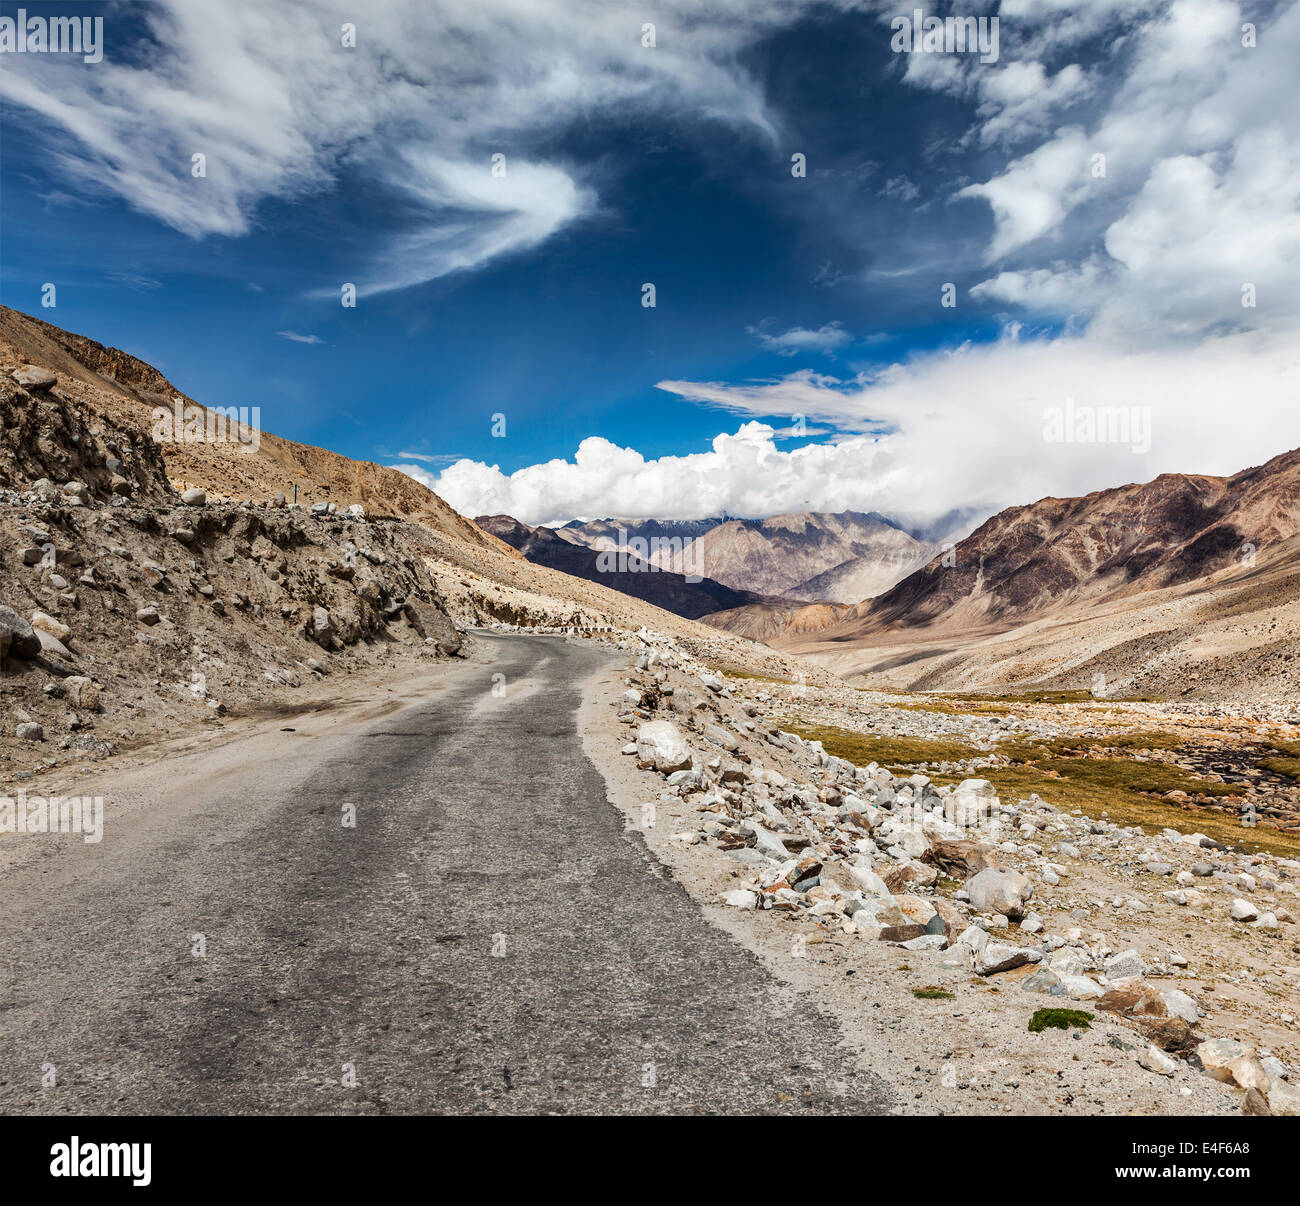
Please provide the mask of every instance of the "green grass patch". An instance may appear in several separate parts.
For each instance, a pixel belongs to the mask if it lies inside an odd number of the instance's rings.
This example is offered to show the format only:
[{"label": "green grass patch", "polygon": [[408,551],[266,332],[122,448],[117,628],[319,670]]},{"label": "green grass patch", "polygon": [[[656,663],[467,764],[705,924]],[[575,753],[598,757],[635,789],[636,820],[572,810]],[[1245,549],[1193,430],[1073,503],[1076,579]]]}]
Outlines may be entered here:
[{"label": "green grass patch", "polygon": [[1075,690],[1033,690],[1018,692],[999,692],[986,694],[976,693],[936,693],[937,697],[959,702],[995,702],[1012,704],[1019,703],[1054,703],[1096,702],[1090,690],[1084,689]]},{"label": "green grass patch", "polygon": [[[1082,743],[1110,743],[1114,738],[1070,738],[1038,742],[1005,742],[996,751],[1018,760],[1016,765],[989,767],[975,773],[991,780],[1002,802],[1012,803],[1035,794],[1059,808],[1126,827],[1137,826],[1152,834],[1168,827],[1182,833],[1199,832],[1230,847],[1292,858],[1300,856],[1300,838],[1263,826],[1246,827],[1237,816],[1208,808],[1185,809],[1159,797],[1178,789],[1193,797],[1225,798],[1241,794],[1242,788],[1203,779],[1181,767],[1123,757],[1062,757],[1063,752],[1080,749]],[[863,734],[837,727],[796,722],[784,726],[805,739],[821,741],[827,752],[864,766],[874,761],[896,773],[907,775],[923,765],[983,756],[989,752],[960,742]],[[1163,733],[1133,733],[1133,748],[1167,748],[1178,739]],[[954,784],[968,775],[930,773],[936,785]]]},{"label": "green grass patch", "polygon": [[977,703],[961,704],[937,701],[926,703],[884,703],[880,706],[898,710],[954,715],[1008,715],[1014,710],[1010,705],[997,703]]},{"label": "green grass patch", "polygon": [[1082,755],[1093,749],[1124,751],[1143,750],[1176,750],[1185,744],[1185,740],[1175,734],[1152,731],[1139,731],[1130,733],[1068,735],[1051,738],[1020,738],[1007,741],[997,746],[997,752],[1018,762],[1031,762],[1073,754]]},{"label": "green grass patch", "polygon": [[1059,1008],[1039,1008],[1033,1015],[1028,1025],[1030,1033],[1039,1033],[1049,1027],[1063,1030],[1076,1029],[1088,1029],[1094,1015],[1085,1011]]},{"label": "green grass patch", "polygon": [[1074,689],[1046,689],[1015,691],[973,692],[936,692],[933,697],[958,702],[1017,704],[1063,704],[1080,703],[1106,705],[1117,702],[1158,702],[1168,697],[1149,694],[1097,697],[1088,688]]},{"label": "green grass patch", "polygon": [[950,1000],[956,998],[954,994],[938,986],[925,986],[927,987],[913,989],[912,994],[915,998],[928,1000],[935,999],[943,999]]},{"label": "green grass patch", "polygon": [[1070,739],[1077,745],[1086,746],[1095,746],[1106,749],[1135,750],[1148,749],[1175,750],[1185,744],[1185,739],[1176,734],[1157,731],[1136,731],[1130,732],[1075,737]]},{"label": "green grass patch", "polygon": [[1300,742],[1290,742],[1277,739],[1269,739],[1260,743],[1264,748],[1293,757],[1300,757]]},{"label": "green grass patch", "polygon": [[709,669],[726,677],[736,679],[745,679],[784,685],[796,685],[795,681],[787,678],[766,675],[734,667],[718,665],[710,665]]},{"label": "green grass patch", "polygon": [[[1130,760],[1063,759],[1046,761],[1046,768],[1060,768],[1061,778],[1045,774],[1043,764],[988,768],[982,772],[994,785],[1002,802],[1013,802],[1037,793],[1042,799],[1068,812],[1077,809],[1093,819],[1103,819],[1123,827],[1137,826],[1152,834],[1167,827],[1182,833],[1199,832],[1227,846],[1291,858],[1300,857],[1300,838],[1262,826],[1246,828],[1238,817],[1209,808],[1185,809],[1166,801],[1142,794],[1135,786],[1141,784],[1150,789],[1168,783],[1186,783],[1185,779],[1170,777],[1156,780],[1145,772],[1150,768],[1190,777],[1189,771]],[[1235,790],[1226,785],[1206,782],[1193,777],[1195,786],[1188,794],[1211,787],[1218,796]],[[962,775],[931,775],[937,786],[958,782]]]},{"label": "green grass patch", "polygon": [[964,743],[905,737],[869,735],[833,726],[811,725],[799,720],[783,727],[804,739],[820,741],[827,753],[847,759],[862,767],[873,762],[891,768],[906,768],[917,764],[964,760],[987,755],[990,751]]},{"label": "green grass patch", "polygon": [[1050,778],[1054,776],[1101,790],[1118,790],[1142,793],[1162,794],[1179,789],[1191,795],[1218,797],[1242,795],[1244,790],[1238,786],[1206,780],[1178,766],[1125,758],[1048,758],[1033,764]]},{"label": "green grass patch", "polygon": [[1300,758],[1292,757],[1262,758],[1257,765],[1262,769],[1270,773],[1287,777],[1296,781],[1300,781]]}]

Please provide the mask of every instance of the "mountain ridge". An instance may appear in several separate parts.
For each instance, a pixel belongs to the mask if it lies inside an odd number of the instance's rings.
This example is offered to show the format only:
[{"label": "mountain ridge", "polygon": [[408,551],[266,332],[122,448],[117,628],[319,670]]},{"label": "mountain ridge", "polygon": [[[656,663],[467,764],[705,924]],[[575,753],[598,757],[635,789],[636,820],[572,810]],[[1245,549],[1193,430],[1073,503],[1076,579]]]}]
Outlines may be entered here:
[{"label": "mountain ridge", "polygon": [[855,603],[892,585],[933,554],[934,547],[916,540],[900,525],[878,513],[847,510],[840,512],[785,512],[759,519],[729,518],[683,521],[605,519],[583,523],[571,522],[556,530],[564,539],[598,548],[621,539],[692,540],[689,552],[673,547],[648,555],[651,562],[677,573],[692,568],[733,589],[795,602],[814,603]]},{"label": "mountain ridge", "polygon": [[704,576],[695,580],[641,558],[625,545],[618,557],[613,550],[596,549],[564,538],[558,530],[529,525],[508,515],[478,516],[473,522],[518,551],[531,562],[628,594],[691,620],[710,613],[767,601],[751,592],[738,591]]},{"label": "mountain ridge", "polygon": [[1099,680],[1106,694],[1121,690],[1170,695],[1189,693],[1300,699],[1300,454],[1299,447],[1226,477],[1174,473],[1069,499],[1050,497],[998,512],[957,545],[877,598],[857,605],[818,632],[787,630],[766,638],[770,643],[872,685],[917,690],[960,690],[1015,686],[1087,688]]}]

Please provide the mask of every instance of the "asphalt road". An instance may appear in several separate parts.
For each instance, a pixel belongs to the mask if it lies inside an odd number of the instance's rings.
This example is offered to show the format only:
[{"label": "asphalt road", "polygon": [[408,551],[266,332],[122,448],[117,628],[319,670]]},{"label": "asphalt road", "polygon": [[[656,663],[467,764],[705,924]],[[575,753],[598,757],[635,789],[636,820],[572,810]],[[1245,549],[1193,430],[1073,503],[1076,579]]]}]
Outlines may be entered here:
[{"label": "asphalt road", "polygon": [[[0,839],[30,844],[0,869],[0,1113],[884,1113],[894,1104],[889,1088],[842,1053],[836,1028],[715,927],[624,827],[581,743],[575,721],[583,682],[611,655],[553,638],[480,635],[496,662],[454,671],[445,688],[356,726],[286,721],[295,728],[176,759],[151,797],[141,776],[111,786],[103,843],[30,835]],[[356,827],[342,824],[344,803],[356,805]],[[494,674],[504,675],[504,695],[492,693]]]}]

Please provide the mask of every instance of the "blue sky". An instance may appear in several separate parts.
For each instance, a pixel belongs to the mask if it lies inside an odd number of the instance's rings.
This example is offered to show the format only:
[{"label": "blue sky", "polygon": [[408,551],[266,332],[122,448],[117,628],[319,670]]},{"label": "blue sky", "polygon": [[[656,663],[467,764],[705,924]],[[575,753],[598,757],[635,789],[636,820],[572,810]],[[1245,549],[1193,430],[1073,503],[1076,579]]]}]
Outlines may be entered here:
[{"label": "blue sky", "polygon": [[[1299,174],[1294,88],[1284,64],[1297,52],[1297,6],[1102,0],[958,6],[999,20],[999,56],[894,53],[890,20],[903,6],[679,1],[634,12],[615,2],[373,4],[240,3],[25,6],[33,12],[104,17],[104,62],[30,53],[1,58],[3,215],[0,301],[143,357],[204,403],[260,406],[266,429],[366,459],[407,466],[465,511],[509,510],[534,523],[590,514],[763,514],[800,507],[881,509],[917,521],[1148,477],[1167,469],[1228,472],[1298,442],[1293,416]],[[1043,410],[1079,394],[1078,403],[1153,409],[1151,446],[1044,447]],[[1222,424],[1222,386],[1247,372],[1254,423]],[[1242,281],[1258,283],[1261,302],[1248,312],[1237,301]],[[1242,48],[1239,27],[1253,17],[1263,44]],[[809,436],[783,436],[793,414],[807,415]],[[355,309],[338,304],[343,281],[361,287]],[[43,283],[57,284],[57,308],[40,308]],[[191,152],[207,155],[207,177],[191,176]],[[1100,150],[1111,169],[1100,181],[1088,168]],[[355,48],[339,44],[346,21],[357,21]],[[656,308],[641,307],[642,283],[656,285]],[[791,176],[793,153],[807,156],[806,178]],[[657,46],[643,46],[642,22],[654,21]],[[506,438],[490,435],[496,412],[506,415]],[[955,285],[955,308],[939,304],[944,283]]]}]

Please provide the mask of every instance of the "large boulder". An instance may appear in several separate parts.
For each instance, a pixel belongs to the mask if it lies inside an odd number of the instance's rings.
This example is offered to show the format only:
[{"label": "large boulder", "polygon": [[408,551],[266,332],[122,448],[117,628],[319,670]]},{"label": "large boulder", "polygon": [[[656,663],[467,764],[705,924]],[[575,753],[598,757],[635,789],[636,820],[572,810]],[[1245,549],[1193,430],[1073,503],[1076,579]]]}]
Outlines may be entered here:
[{"label": "large boulder", "polygon": [[329,610],[322,606],[316,606],[308,626],[307,632],[311,639],[322,647],[328,649],[337,632],[336,628]]},{"label": "large boulder", "polygon": [[1152,1018],[1138,1017],[1134,1019],[1150,1041],[1162,1049],[1183,1056],[1190,1054],[1196,1045],[1196,1041],[1187,1022],[1180,1017]]},{"label": "large boulder", "polygon": [[70,649],[49,632],[42,628],[36,628],[35,632],[41,646],[41,656],[46,659],[67,660],[72,659],[73,655]]},{"label": "large boulder", "polygon": [[934,839],[926,859],[952,878],[972,876],[987,868],[997,868],[997,853],[994,847],[984,843],[968,840]]},{"label": "large boulder", "polygon": [[436,605],[412,598],[404,604],[404,611],[411,626],[423,639],[432,640],[439,652],[449,656],[458,653],[462,646],[461,635],[448,615]]},{"label": "large boulder", "polygon": [[870,896],[880,898],[886,898],[892,895],[891,890],[882,877],[877,874],[863,859],[855,863],[845,864],[844,869],[855,882],[856,886]]},{"label": "large boulder", "polygon": [[718,725],[712,724],[705,724],[702,731],[705,739],[731,752],[738,750],[739,744],[736,738],[725,729]]},{"label": "large boulder", "polygon": [[691,752],[681,732],[675,725],[667,721],[652,721],[639,726],[636,737],[637,756],[640,761],[652,764],[655,770],[665,773],[692,769]]},{"label": "large boulder", "polygon": [[53,636],[60,642],[66,644],[71,636],[71,628],[43,611],[35,610],[31,617],[31,623],[34,629],[43,630]]},{"label": "large boulder", "polygon": [[939,873],[931,866],[914,860],[903,862],[896,862],[889,865],[884,869],[880,877],[890,892],[896,894],[902,891],[909,885],[914,883],[922,887],[930,886],[937,881]]},{"label": "large boulder", "polygon": [[1035,961],[1037,952],[1000,942],[987,942],[975,955],[977,973],[984,976],[1013,969]]},{"label": "large boulder", "polygon": [[1103,970],[1108,980],[1113,981],[1145,976],[1148,969],[1135,949],[1129,949],[1112,955],[1104,959]]},{"label": "large boulder", "polygon": [[1300,1116],[1300,1088],[1278,1080],[1273,1082],[1267,1094],[1267,1103],[1273,1115],[1278,1116]]},{"label": "large boulder", "polygon": [[1233,1066],[1238,1060],[1251,1058],[1255,1055],[1254,1049],[1234,1040],[1222,1038],[1204,1040],[1196,1046],[1194,1053],[1203,1070],[1211,1077],[1224,1083],[1234,1083],[1235,1079]]},{"label": "large boulder", "polygon": [[37,365],[27,364],[11,372],[12,379],[18,384],[30,392],[36,392],[50,390],[57,382],[58,378],[54,372]]},{"label": "large boulder", "polygon": [[1002,914],[1013,920],[1019,920],[1025,913],[1025,904],[1032,894],[1032,886],[1027,877],[1013,870],[1000,870],[987,866],[966,883],[964,887],[973,908],[979,912]]},{"label": "large boulder", "polygon": [[1097,1007],[1102,1010],[1116,1013],[1126,1017],[1144,1017],[1159,1018],[1168,1016],[1168,1008],[1160,993],[1141,984],[1110,989],[1097,1000]]},{"label": "large boulder", "polygon": [[0,605],[0,657],[11,656],[26,659],[31,659],[40,656],[42,648],[40,640],[31,624],[19,614],[8,607]]},{"label": "large boulder", "polygon": [[1138,1061],[1141,1066],[1159,1075],[1168,1076],[1173,1076],[1179,1064],[1156,1045],[1152,1044],[1138,1056]]},{"label": "large boulder", "polygon": [[75,708],[85,711],[98,711],[101,703],[101,687],[87,676],[76,675],[65,678],[63,685],[69,700]]},{"label": "large boulder", "polygon": [[789,859],[790,853],[779,837],[754,821],[746,821],[741,823],[740,830],[753,836],[755,840],[755,847],[762,853],[780,862],[784,862]]}]

